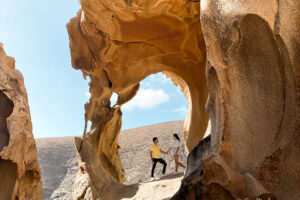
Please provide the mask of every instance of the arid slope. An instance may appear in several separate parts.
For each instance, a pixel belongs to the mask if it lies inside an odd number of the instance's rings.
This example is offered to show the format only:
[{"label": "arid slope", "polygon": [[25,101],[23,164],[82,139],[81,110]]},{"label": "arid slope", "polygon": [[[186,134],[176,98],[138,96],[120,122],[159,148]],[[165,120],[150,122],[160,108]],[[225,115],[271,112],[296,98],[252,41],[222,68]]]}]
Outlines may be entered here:
[{"label": "arid slope", "polygon": [[[119,138],[120,153],[126,174],[126,183],[128,184],[140,182],[145,182],[149,180],[151,165],[149,154],[149,147],[152,143],[152,138],[157,136],[163,149],[167,149],[172,141],[172,134],[177,133],[182,139],[183,135],[183,121],[173,121],[122,131]],[[78,170],[78,166],[72,137],[64,137],[62,138],[48,138],[36,139],[40,163],[42,172],[43,192],[43,199],[46,200],[50,199],[69,200],[71,199],[72,186],[74,181],[75,176]],[[167,173],[174,171],[174,164],[169,155],[163,155],[163,157],[168,163]],[[186,156],[184,152],[184,148],[181,148],[180,159],[181,161],[186,162]],[[161,167],[158,163],[156,174],[160,177]]]}]

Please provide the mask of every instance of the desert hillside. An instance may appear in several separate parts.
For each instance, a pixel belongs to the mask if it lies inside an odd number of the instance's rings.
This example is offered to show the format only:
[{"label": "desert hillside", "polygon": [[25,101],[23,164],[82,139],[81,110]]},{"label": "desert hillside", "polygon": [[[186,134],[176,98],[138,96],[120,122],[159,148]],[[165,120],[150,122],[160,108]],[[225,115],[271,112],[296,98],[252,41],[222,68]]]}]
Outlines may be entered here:
[{"label": "desert hillside", "polygon": [[[163,149],[167,149],[172,141],[172,134],[177,133],[183,141],[183,121],[173,121],[164,123],[163,123],[122,131],[119,138],[120,154],[126,174],[126,184],[140,183],[140,191],[136,194],[138,195],[149,186],[151,188],[156,188],[159,186],[154,186],[155,182],[147,183],[150,177],[151,165],[149,154],[149,148],[152,143],[152,138],[156,136],[159,138],[159,142]],[[36,139],[40,164],[42,172],[43,192],[43,200],[51,199],[52,200],[71,200],[71,195],[73,182],[77,171],[77,166],[76,155],[73,143],[73,137],[63,137],[61,138],[48,138]],[[168,190],[174,193],[179,187],[181,177],[170,180],[164,180],[165,183],[155,184],[164,187],[170,186]],[[161,156],[168,162],[167,173],[170,173],[174,171],[174,165],[170,155],[163,155]],[[186,161],[186,154],[184,153],[183,142],[180,155],[180,159],[184,164]],[[161,165],[157,163],[156,176],[161,176]]]}]

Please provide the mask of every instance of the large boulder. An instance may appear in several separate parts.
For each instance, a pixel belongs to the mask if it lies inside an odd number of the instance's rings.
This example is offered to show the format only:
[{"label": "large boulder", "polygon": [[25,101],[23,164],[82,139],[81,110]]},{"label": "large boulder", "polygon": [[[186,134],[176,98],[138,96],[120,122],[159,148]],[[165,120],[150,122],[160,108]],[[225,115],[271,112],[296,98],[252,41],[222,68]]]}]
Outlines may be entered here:
[{"label": "large boulder", "polygon": [[209,92],[207,107],[212,125],[211,142],[211,148],[212,154],[203,159],[197,171],[187,177],[183,184],[181,189],[174,198],[195,199],[259,199],[284,199],[295,200],[300,198],[300,91],[300,2],[296,0],[285,0],[281,1],[271,0],[267,1],[253,0],[246,1],[240,0],[231,1],[211,0],[201,0],[201,20],[207,52],[207,77]]},{"label": "large boulder", "polygon": [[0,200],[42,200],[41,172],[39,167],[35,142],[33,137],[31,120],[26,91],[22,74],[17,70],[15,68],[15,59],[6,55],[2,45],[0,42],[0,179]]}]

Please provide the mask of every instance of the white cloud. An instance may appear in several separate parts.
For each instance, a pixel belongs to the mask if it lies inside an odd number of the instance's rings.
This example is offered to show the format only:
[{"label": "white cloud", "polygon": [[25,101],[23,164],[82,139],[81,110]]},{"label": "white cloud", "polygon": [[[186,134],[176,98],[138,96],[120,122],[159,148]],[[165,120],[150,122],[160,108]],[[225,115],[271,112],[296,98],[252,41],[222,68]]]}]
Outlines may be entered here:
[{"label": "white cloud", "polygon": [[149,76],[141,82],[141,86],[146,87],[152,87],[163,84],[167,84],[169,81],[169,84],[172,84],[171,80],[169,79],[171,78],[166,78],[166,75],[160,72],[160,73],[153,74]]},{"label": "white cloud", "polygon": [[157,90],[151,89],[140,89],[136,96],[130,101],[122,106],[123,110],[130,111],[132,111],[136,108],[141,109],[149,109],[159,105],[160,104],[164,103],[169,101],[169,96],[161,89]]},{"label": "white cloud", "polygon": [[156,73],[158,74],[154,74],[149,76],[149,80],[152,82],[155,82],[164,83],[170,80],[170,79],[167,78],[165,74],[161,73]]},{"label": "white cloud", "polygon": [[85,95],[87,98],[90,98],[91,96],[90,92],[86,92]]},{"label": "white cloud", "polygon": [[185,106],[182,106],[178,108],[172,110],[172,112],[174,112],[184,115],[186,115],[188,110]]}]

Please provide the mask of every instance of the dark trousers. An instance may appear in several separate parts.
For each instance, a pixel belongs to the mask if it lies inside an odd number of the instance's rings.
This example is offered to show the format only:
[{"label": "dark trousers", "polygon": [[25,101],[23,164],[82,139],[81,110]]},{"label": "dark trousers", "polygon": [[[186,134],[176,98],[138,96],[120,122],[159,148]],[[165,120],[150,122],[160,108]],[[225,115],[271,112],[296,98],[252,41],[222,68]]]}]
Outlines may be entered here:
[{"label": "dark trousers", "polygon": [[159,162],[162,164],[163,164],[163,173],[164,175],[166,170],[167,164],[162,158],[156,159],[157,158],[153,158],[154,163],[152,167],[151,176],[152,177],[154,177],[154,172],[156,167],[156,163]]}]

